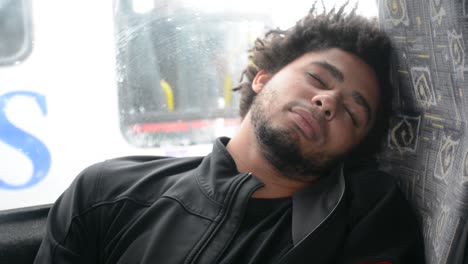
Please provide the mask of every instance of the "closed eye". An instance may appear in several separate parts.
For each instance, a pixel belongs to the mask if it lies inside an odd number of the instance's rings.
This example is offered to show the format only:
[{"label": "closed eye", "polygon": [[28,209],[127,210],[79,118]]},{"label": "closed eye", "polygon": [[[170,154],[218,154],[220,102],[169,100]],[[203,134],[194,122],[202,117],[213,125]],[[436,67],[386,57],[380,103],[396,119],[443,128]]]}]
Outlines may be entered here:
[{"label": "closed eye", "polygon": [[317,75],[307,72],[307,75],[314,81],[319,83],[320,85],[319,89],[320,88],[325,89],[328,89],[328,85],[320,78]]},{"label": "closed eye", "polygon": [[354,127],[359,128],[359,124],[353,113],[346,107],[344,107],[345,110],[350,117],[352,121]]}]

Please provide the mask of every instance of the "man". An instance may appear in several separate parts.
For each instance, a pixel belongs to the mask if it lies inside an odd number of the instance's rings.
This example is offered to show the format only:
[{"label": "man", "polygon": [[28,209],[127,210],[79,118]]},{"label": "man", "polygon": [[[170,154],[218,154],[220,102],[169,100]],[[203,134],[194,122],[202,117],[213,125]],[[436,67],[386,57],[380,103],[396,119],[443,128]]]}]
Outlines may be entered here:
[{"label": "man", "polygon": [[313,10],[294,27],[286,31],[276,30],[269,32],[263,40],[257,40],[252,52],[253,64],[245,72],[248,81],[241,86],[242,93],[241,114],[244,118],[237,135],[231,139],[221,138],[216,141],[211,154],[203,158],[124,157],[93,165],[81,173],[71,186],[58,200],[50,212],[47,232],[36,258],[36,263],[316,263],[423,263],[422,243],[414,215],[391,178],[373,167],[358,162],[378,150],[376,144],[382,137],[389,112],[389,63],[390,45],[388,39],[374,23],[354,14],[345,15],[342,7],[338,12],[318,14]]}]

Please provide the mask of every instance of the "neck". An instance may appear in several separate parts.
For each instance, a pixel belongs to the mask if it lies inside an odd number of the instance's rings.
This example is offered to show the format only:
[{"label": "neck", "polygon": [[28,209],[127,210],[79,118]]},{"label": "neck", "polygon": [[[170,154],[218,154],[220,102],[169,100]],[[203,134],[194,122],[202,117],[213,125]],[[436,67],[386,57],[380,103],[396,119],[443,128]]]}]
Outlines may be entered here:
[{"label": "neck", "polygon": [[233,158],[239,172],[249,172],[256,176],[260,180],[264,183],[264,187],[257,190],[252,196],[255,198],[271,198],[290,197],[296,192],[304,188],[310,184],[310,182],[299,181],[287,177],[287,175],[284,175],[265,159],[261,151],[261,148],[258,143],[250,120],[250,116],[248,113],[245,119],[244,119],[237,134],[228,142],[227,149]]}]

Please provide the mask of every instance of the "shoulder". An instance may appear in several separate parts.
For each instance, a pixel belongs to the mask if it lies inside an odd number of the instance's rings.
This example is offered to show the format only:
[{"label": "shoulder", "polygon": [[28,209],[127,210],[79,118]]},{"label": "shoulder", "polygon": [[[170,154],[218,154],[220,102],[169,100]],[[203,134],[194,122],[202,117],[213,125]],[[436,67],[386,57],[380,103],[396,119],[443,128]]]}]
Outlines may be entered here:
[{"label": "shoulder", "polygon": [[386,213],[391,210],[394,218],[400,213],[403,217],[414,217],[412,210],[410,205],[399,188],[395,177],[381,170],[374,166],[362,167],[358,169],[352,169],[345,173],[346,191],[346,195],[350,212],[350,219],[352,225],[371,213]]},{"label": "shoulder", "polygon": [[345,174],[346,188],[346,201],[348,208],[348,224],[349,232],[343,256],[347,263],[373,262],[376,256],[384,257],[393,260],[401,259],[413,260],[407,263],[424,263],[423,248],[423,241],[418,219],[414,209],[406,199],[400,190],[394,177],[374,167],[352,170]]},{"label": "shoulder", "polygon": [[138,202],[145,203],[150,203],[158,197],[158,191],[162,191],[173,182],[176,180],[177,176],[184,172],[190,171],[198,166],[202,158],[198,157],[182,158],[175,158],[151,156],[127,156],[108,160],[91,165],[82,171],[76,178],[67,192],[81,197],[77,198],[89,207],[99,203],[110,202],[122,199],[132,199]]},{"label": "shoulder", "polygon": [[376,167],[372,166],[373,167],[363,167],[356,169],[351,169],[344,172],[346,184],[348,189],[354,194],[360,197],[367,199],[378,199],[385,195],[389,192],[395,191],[398,187],[397,186],[396,179],[392,176]]},{"label": "shoulder", "polygon": [[[170,158],[134,156],[114,159],[94,164],[83,170],[64,193],[59,197],[49,212],[48,221],[48,231],[43,243],[42,256],[58,254],[80,256],[84,252],[91,254],[96,250],[95,241],[101,241],[99,237],[103,229],[111,238],[123,230],[129,222],[135,219],[177,181],[180,175],[197,167],[202,158]],[[88,241],[84,244],[77,244],[77,241]]]}]

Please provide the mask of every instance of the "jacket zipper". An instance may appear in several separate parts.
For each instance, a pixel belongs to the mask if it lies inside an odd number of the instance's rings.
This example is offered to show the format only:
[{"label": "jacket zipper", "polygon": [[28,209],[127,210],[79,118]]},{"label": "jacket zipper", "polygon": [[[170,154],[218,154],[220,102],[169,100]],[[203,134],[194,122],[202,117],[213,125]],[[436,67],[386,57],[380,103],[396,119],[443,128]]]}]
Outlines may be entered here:
[{"label": "jacket zipper", "polygon": [[238,183],[233,187],[233,191],[230,192],[227,197],[228,201],[227,205],[223,210],[222,214],[222,218],[214,227],[213,226],[209,232],[209,234],[205,239],[203,243],[200,247],[201,248],[197,249],[195,254],[191,259],[189,262],[185,261],[185,263],[195,264],[197,259],[212,239],[212,238],[217,232],[222,225],[226,220],[228,215],[227,212],[229,212],[233,202],[235,201],[234,197],[235,197],[239,190],[239,188],[248,178],[251,174],[250,172],[245,174],[244,174],[241,179],[239,179]]},{"label": "jacket zipper", "polygon": [[[232,235],[228,241],[226,241],[226,245],[229,245],[237,232],[241,224],[241,222],[239,222],[236,227]],[[253,188],[251,189],[245,199],[250,199],[253,193],[261,187],[264,185],[260,185]],[[245,206],[242,208],[242,212],[240,214],[242,220],[244,216],[247,206]],[[231,209],[233,202],[232,202],[228,205],[227,210],[228,213]],[[252,175],[253,174],[249,172],[245,177],[247,178],[247,177]],[[218,261],[219,255],[218,254],[218,258],[214,260],[217,261]],[[236,199],[233,199],[233,201],[236,201]],[[220,262],[214,262],[217,264]],[[236,192],[234,195],[235,195],[238,193]],[[223,253],[222,251],[221,254]]]}]

